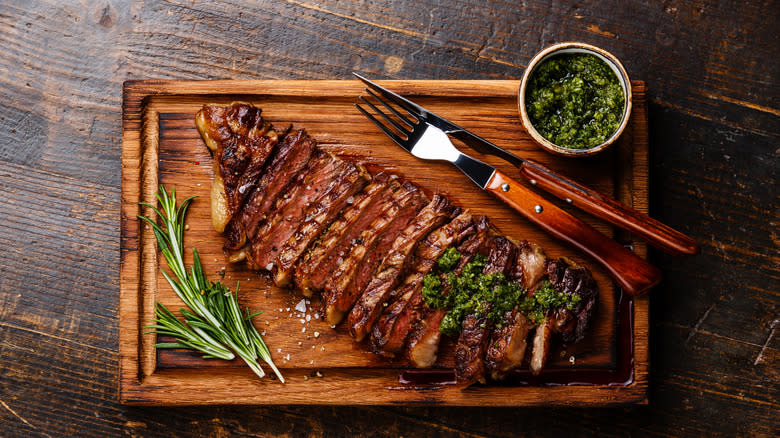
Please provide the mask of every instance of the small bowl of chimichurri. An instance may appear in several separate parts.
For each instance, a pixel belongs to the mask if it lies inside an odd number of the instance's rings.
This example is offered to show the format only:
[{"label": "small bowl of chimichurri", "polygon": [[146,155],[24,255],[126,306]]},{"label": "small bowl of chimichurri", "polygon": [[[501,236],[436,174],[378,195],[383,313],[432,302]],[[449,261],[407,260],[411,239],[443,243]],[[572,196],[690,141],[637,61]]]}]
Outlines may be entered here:
[{"label": "small bowl of chimichurri", "polygon": [[589,156],[602,151],[615,142],[628,123],[631,110],[631,90],[630,81],[624,68],[616,57],[603,49],[585,43],[570,42],[553,45],[543,50],[531,60],[521,81],[519,92],[519,109],[523,125],[534,140],[547,150],[560,155],[571,156]]}]

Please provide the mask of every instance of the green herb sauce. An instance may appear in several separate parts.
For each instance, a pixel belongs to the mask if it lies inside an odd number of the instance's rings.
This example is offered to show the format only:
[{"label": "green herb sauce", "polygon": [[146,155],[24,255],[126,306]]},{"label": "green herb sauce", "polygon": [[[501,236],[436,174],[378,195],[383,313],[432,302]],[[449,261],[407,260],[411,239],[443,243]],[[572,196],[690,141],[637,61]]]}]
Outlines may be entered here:
[{"label": "green herb sauce", "polygon": [[563,292],[555,290],[549,281],[545,281],[534,293],[533,295],[524,299],[520,305],[520,310],[535,324],[541,323],[548,311],[553,309],[564,308],[568,310],[574,310],[577,305],[581,300],[581,296],[567,294]]},{"label": "green herb sauce", "polygon": [[532,74],[526,92],[526,110],[533,126],[543,137],[558,146],[573,149],[588,149],[597,146],[605,141],[616,132],[622,120],[625,102],[623,89],[615,73],[605,62],[593,55],[577,53],[556,55],[542,62]]},{"label": "green herb sauce", "polygon": [[[486,258],[478,254],[456,275],[452,271],[460,260],[461,254],[453,248],[449,248],[438,260],[439,272],[431,272],[424,277],[422,291],[425,302],[429,307],[439,309],[449,309],[440,325],[440,332],[454,337],[461,331],[463,319],[470,314],[475,314],[480,318],[484,317],[493,324],[501,324],[505,313],[513,309],[523,299],[525,292],[521,285],[509,280],[501,273],[483,274]],[[445,285],[442,281],[442,273],[446,279],[446,284],[450,287],[448,295],[443,296],[442,292]]]}]

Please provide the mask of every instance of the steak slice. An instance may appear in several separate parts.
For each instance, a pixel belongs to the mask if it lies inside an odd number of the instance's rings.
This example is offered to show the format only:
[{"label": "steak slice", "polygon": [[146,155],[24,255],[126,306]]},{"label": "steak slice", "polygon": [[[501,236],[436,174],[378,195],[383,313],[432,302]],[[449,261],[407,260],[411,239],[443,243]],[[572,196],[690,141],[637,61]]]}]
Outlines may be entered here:
[{"label": "steak slice", "polygon": [[[488,347],[485,361],[487,369],[492,379],[497,380],[503,379],[508,372],[522,365],[527,348],[528,335],[535,325],[520,310],[518,305],[511,310],[506,312],[502,320],[502,325],[494,328]],[[510,277],[513,281],[520,283],[528,291],[538,284],[543,275],[546,257],[540,246],[523,241],[520,245],[516,262]]]},{"label": "steak slice", "polygon": [[251,256],[248,261],[253,268],[271,270],[275,259],[281,247],[295,231],[305,218],[305,213],[309,205],[317,200],[323,192],[322,188],[329,187],[332,182],[338,180],[351,170],[352,165],[347,166],[345,162],[330,154],[318,150],[307,172],[299,175],[282,197],[277,200],[275,208],[261,227],[251,242]]},{"label": "steak slice", "polygon": [[422,289],[423,277],[434,268],[439,257],[450,247],[457,244],[475,232],[476,228],[473,216],[467,209],[447,224],[431,232],[417,247],[412,265],[414,268],[394,294],[397,298],[387,308],[372,328],[371,344],[375,352],[390,356],[394,355],[402,350],[406,339],[412,328],[412,323],[418,319],[422,301]]},{"label": "steak slice", "polygon": [[259,226],[264,220],[279,196],[306,167],[315,149],[316,142],[301,129],[286,136],[278,146],[276,151],[268,162],[253,191],[247,198],[239,212],[233,217],[225,228],[225,232],[227,240],[223,248],[230,262],[237,262],[245,258],[247,251],[244,250],[247,240],[251,241],[254,237]]},{"label": "steak slice", "polygon": [[390,177],[386,172],[381,172],[374,176],[369,185],[361,192],[355,196],[353,202],[346,208],[341,216],[324,232],[316,246],[308,250],[296,267],[294,279],[296,287],[300,289],[305,296],[311,297],[314,291],[322,289],[328,276],[333,272],[348,254],[354,241],[366,227],[380,214],[382,207],[389,199],[395,189],[400,186],[395,177]]},{"label": "steak slice", "polygon": [[238,212],[257,181],[258,176],[266,160],[271,153],[278,140],[278,136],[269,123],[263,120],[261,114],[262,110],[250,104],[241,102],[234,102],[228,105],[206,105],[196,114],[196,125],[207,146],[212,152],[213,158],[214,179],[211,192],[212,221],[216,231],[222,233],[230,219]]},{"label": "steak slice", "polygon": [[580,300],[574,308],[570,310],[564,306],[549,310],[540,325],[537,329],[535,335],[530,366],[532,374],[536,375],[541,372],[545,364],[552,334],[559,333],[565,342],[579,342],[584,336],[597,305],[598,293],[597,285],[589,270],[565,258],[545,261],[545,269],[549,282],[555,290],[566,294],[579,296]]},{"label": "steak slice", "polygon": [[[412,365],[418,368],[424,368],[431,367],[436,361],[442,334],[440,328],[442,320],[449,309],[436,309],[425,306],[422,311],[422,315],[409,336],[408,342],[407,355]],[[476,220],[476,233],[460,244],[457,249],[461,256],[457,266],[453,270],[454,275],[459,275],[467,264],[478,254],[489,251],[489,238],[488,234],[489,223],[486,217],[482,216]],[[449,294],[450,287],[447,283],[447,274],[442,274],[441,279],[444,286],[442,294]]]},{"label": "steak slice", "polygon": [[422,208],[426,200],[420,189],[411,183],[406,182],[398,189],[377,218],[360,235],[346,260],[328,280],[325,287],[325,320],[331,325],[336,325],[342,321],[345,315],[349,311],[387,253],[397,237]]},{"label": "steak slice", "polygon": [[[456,346],[455,355],[455,374],[457,384],[468,386],[476,382],[485,383],[486,369],[484,358],[492,330],[492,322],[487,318],[492,306],[490,302],[485,302],[477,311],[466,316],[462,323],[462,330]],[[506,274],[509,269],[513,267],[516,257],[517,247],[502,235],[492,239],[490,252],[483,271],[484,274],[502,273]]]},{"label": "steak slice", "polygon": [[294,265],[312,241],[318,237],[320,233],[341,211],[347,204],[347,200],[364,187],[371,177],[364,167],[351,161],[344,161],[345,167],[341,177],[333,180],[325,187],[321,187],[321,194],[317,201],[309,205],[304,216],[304,221],[282,247],[274,262],[274,283],[280,287],[287,287],[291,282]]},{"label": "steak slice", "polygon": [[421,210],[394,241],[392,247],[373,277],[350,312],[348,320],[350,331],[356,341],[360,342],[366,337],[383,308],[384,303],[393,298],[392,294],[406,269],[412,254],[418,243],[433,230],[460,213],[460,209],[451,204],[447,198],[436,193],[429,204]]}]

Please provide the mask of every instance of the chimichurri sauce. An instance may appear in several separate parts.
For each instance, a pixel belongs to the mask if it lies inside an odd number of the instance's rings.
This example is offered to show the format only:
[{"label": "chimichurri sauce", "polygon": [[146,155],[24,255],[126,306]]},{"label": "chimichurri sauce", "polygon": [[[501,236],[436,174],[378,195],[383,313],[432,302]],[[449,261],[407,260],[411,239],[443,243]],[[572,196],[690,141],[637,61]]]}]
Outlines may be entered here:
[{"label": "chimichurri sauce", "polygon": [[[465,265],[457,276],[454,270],[461,258],[461,254],[454,248],[448,248],[437,261],[438,270],[424,276],[422,290],[425,304],[431,308],[448,310],[440,324],[440,331],[449,336],[457,336],[461,330],[464,318],[470,314],[474,314],[479,318],[485,318],[497,327],[502,327],[505,315],[516,307],[537,326],[542,322],[549,311],[556,309],[574,310],[581,300],[580,296],[567,294],[554,288],[550,282],[546,280],[529,297],[527,290],[501,273],[485,274],[483,270],[487,261],[484,256],[477,254]],[[444,288],[448,286],[448,294],[443,294]]]},{"label": "chimichurri sauce", "polygon": [[605,62],[593,55],[580,53],[555,55],[542,62],[532,74],[526,92],[526,111],[533,126],[543,137],[558,146],[573,149],[588,149],[599,145],[616,132],[622,120],[625,102],[625,96],[621,85],[615,73]]}]

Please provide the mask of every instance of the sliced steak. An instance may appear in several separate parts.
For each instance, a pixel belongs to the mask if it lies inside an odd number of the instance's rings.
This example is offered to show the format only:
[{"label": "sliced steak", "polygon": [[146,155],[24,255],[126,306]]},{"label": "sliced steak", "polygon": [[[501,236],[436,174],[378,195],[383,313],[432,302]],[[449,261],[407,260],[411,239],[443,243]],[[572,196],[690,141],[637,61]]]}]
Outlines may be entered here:
[{"label": "sliced steak", "polygon": [[277,200],[275,208],[261,227],[251,242],[251,257],[249,261],[251,266],[256,269],[271,270],[275,259],[284,243],[290,238],[304,220],[306,211],[311,203],[315,202],[332,183],[351,173],[352,166],[332,155],[318,150],[311,166],[305,174],[301,174],[281,198]]},{"label": "sliced steak", "polygon": [[[491,303],[485,302],[477,311],[466,316],[462,323],[462,330],[456,346],[455,357],[455,367],[456,383],[467,386],[476,382],[485,383],[486,369],[484,359],[493,325],[487,317],[491,309]],[[508,270],[512,268],[516,260],[517,247],[502,235],[492,239],[490,252],[483,271],[486,274],[500,273],[507,274]]]},{"label": "sliced steak", "polygon": [[579,297],[579,303],[571,310],[566,307],[551,309],[547,312],[544,319],[536,330],[534,340],[530,367],[532,374],[536,375],[540,373],[545,365],[550,343],[550,338],[554,333],[559,333],[565,342],[578,342],[583,338],[596,309],[598,296],[597,284],[588,269],[578,265],[572,261],[564,258],[548,259],[545,263],[545,270],[550,284],[556,291]]},{"label": "sliced steak", "polygon": [[[500,380],[505,377],[506,373],[522,365],[527,347],[528,336],[535,325],[520,310],[518,305],[504,314],[501,325],[494,328],[487,350],[485,362],[488,371],[492,379]],[[540,246],[523,241],[518,246],[517,260],[510,278],[514,281],[523,285],[524,289],[529,290],[538,283],[544,274],[545,256]]]},{"label": "sliced steak", "polygon": [[243,259],[246,254],[244,250],[247,240],[251,241],[260,225],[264,220],[279,196],[301,172],[305,171],[307,165],[315,149],[316,142],[301,129],[286,136],[278,146],[276,151],[268,162],[254,189],[244,202],[243,206],[239,211],[230,221],[224,230],[227,240],[223,248],[230,261],[237,262]]},{"label": "sliced steak", "polygon": [[413,184],[406,182],[397,190],[380,215],[359,236],[356,243],[345,260],[328,280],[325,287],[325,320],[332,325],[339,324],[358,298],[359,292],[363,290],[397,237],[422,208],[426,201],[422,192]]},{"label": "sliced steak", "polygon": [[414,268],[394,294],[398,298],[391,303],[373,326],[372,331],[371,343],[375,352],[393,356],[402,350],[406,339],[412,328],[412,322],[418,320],[421,309],[423,277],[433,269],[439,257],[450,247],[457,244],[475,232],[476,228],[471,212],[466,210],[447,224],[431,232],[417,247],[412,265]]},{"label": "sliced steak", "polygon": [[269,123],[263,120],[261,114],[262,110],[250,104],[239,102],[235,102],[228,105],[205,105],[196,116],[196,125],[207,146],[213,152],[215,181],[212,185],[212,221],[216,230],[221,233],[229,221],[238,211],[256,183],[258,175],[277,142],[278,136]]},{"label": "sliced steak", "polygon": [[[411,363],[418,368],[432,367],[436,360],[442,335],[440,328],[442,320],[448,311],[447,309],[433,309],[426,306],[422,311],[419,321],[415,324],[412,332],[409,336],[408,342],[407,355]],[[459,275],[467,264],[472,261],[475,255],[484,252],[486,256],[489,249],[489,221],[483,216],[476,219],[476,233],[458,245],[457,249],[461,256],[457,266],[453,270],[454,275]],[[450,287],[447,283],[447,275],[442,273],[443,295],[449,293]]]},{"label": "sliced steak", "polygon": [[565,258],[554,260],[547,260],[545,267],[549,280],[555,289],[569,295],[575,295],[580,297],[580,301],[572,311],[565,308],[554,309],[549,316],[554,322],[554,331],[561,334],[564,342],[570,343],[579,342],[584,336],[597,305],[598,293],[598,287],[589,270]]},{"label": "sliced steak", "polygon": [[316,239],[324,228],[329,225],[347,204],[348,199],[363,188],[370,179],[370,175],[363,166],[350,161],[344,161],[344,170],[340,177],[329,182],[327,186],[320,188],[321,196],[307,208],[302,222],[292,236],[285,242],[276,258],[274,265],[274,283],[280,287],[287,287],[291,282],[294,265],[312,241]]},{"label": "sliced steak", "polygon": [[305,296],[311,296],[315,290],[322,290],[329,275],[334,272],[348,254],[354,242],[360,234],[381,212],[383,205],[388,202],[394,191],[400,186],[395,177],[390,177],[386,172],[381,172],[374,176],[369,185],[361,192],[355,196],[353,202],[345,209],[343,213],[323,234],[315,246],[308,251],[297,265],[294,278],[296,286],[301,290]]},{"label": "sliced steak", "polygon": [[392,247],[373,277],[350,312],[348,320],[350,331],[356,341],[360,342],[367,336],[376,319],[383,309],[384,303],[392,298],[392,294],[401,279],[401,274],[405,272],[411,256],[418,243],[433,230],[460,213],[460,209],[451,204],[448,199],[436,193],[432,199],[405,228],[393,243]]}]

